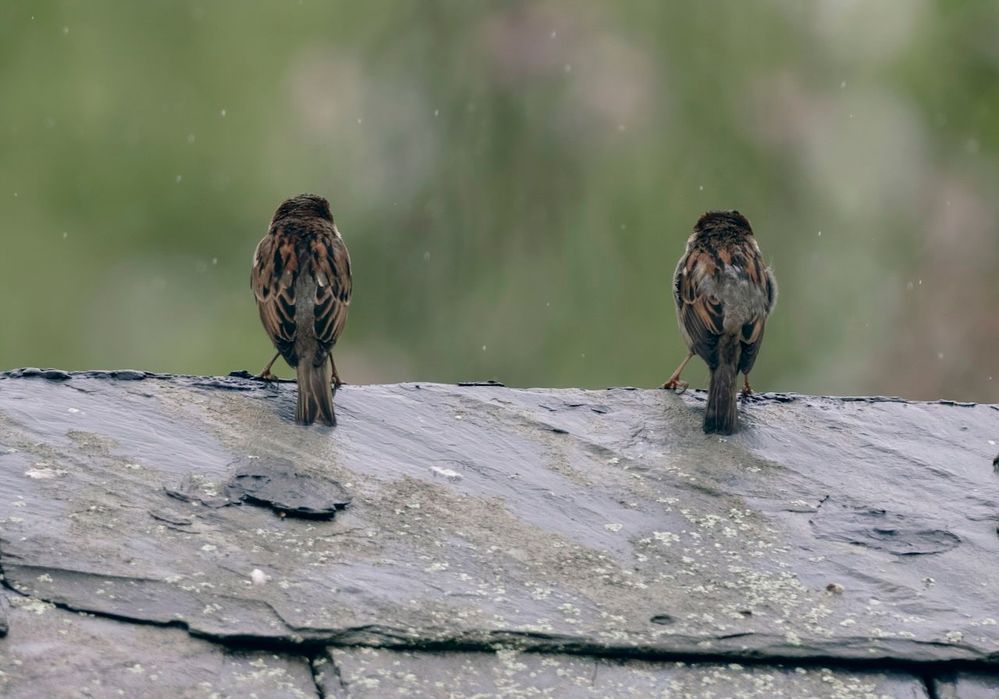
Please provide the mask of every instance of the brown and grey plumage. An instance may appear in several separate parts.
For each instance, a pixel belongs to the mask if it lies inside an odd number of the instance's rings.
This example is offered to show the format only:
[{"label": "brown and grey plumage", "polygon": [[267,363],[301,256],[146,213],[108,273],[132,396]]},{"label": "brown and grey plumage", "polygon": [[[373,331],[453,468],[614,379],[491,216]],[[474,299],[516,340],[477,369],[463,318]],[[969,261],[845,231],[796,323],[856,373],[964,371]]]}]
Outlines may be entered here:
[{"label": "brown and grey plumage", "polygon": [[711,211],[702,215],[696,224],[674,273],[673,290],[680,330],[690,353],[663,387],[674,388],[687,385],[679,379],[681,372],[694,353],[706,361],[711,374],[704,426],[705,433],[732,434],[736,425],[736,377],[739,372],[745,374],[744,394],[752,393],[748,378],[757,357],[763,338],[766,321],[775,304],[778,291],[773,273],[764,261],[748,219],[737,211]]},{"label": "brown and grey plumage", "polygon": [[352,283],[348,251],[335,225],[328,201],[317,195],[303,194],[284,201],[276,210],[268,231],[255,250],[251,275],[251,287],[256,299],[261,320],[278,353],[260,374],[260,378],[271,379],[270,369],[279,355],[297,371],[298,389],[296,422],[307,425],[317,422],[332,426],[336,424],[333,402],[333,381],[338,387],[341,383],[331,354],[346,321],[350,303]]}]

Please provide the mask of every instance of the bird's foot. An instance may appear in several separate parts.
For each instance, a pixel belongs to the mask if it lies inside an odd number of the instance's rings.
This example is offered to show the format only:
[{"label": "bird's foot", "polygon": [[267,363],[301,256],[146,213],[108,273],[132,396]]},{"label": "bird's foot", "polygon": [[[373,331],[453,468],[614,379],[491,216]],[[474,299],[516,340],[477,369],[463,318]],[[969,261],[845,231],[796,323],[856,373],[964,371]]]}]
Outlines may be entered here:
[{"label": "bird's foot", "polygon": [[270,371],[266,370],[257,375],[253,376],[253,379],[258,381],[271,382],[278,381],[279,377],[274,374]]},{"label": "bird's foot", "polygon": [[678,395],[684,393],[689,386],[689,382],[679,379],[679,377],[672,377],[662,385],[662,389],[675,391]]}]

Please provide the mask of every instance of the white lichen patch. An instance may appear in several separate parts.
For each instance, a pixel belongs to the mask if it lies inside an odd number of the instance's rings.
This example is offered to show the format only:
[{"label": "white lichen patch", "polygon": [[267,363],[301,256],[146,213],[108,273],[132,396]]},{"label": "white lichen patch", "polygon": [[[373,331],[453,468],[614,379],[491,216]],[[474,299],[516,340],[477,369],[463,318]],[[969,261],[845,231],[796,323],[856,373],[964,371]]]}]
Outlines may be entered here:
[{"label": "white lichen patch", "polygon": [[64,475],[68,472],[63,469],[51,468],[37,464],[35,467],[27,470],[23,473],[26,477],[37,480],[43,480],[54,479]]},{"label": "white lichen patch", "polygon": [[9,599],[10,606],[40,615],[45,613],[55,608],[55,605],[40,599],[33,597],[13,597]]},{"label": "white lichen patch", "polygon": [[449,480],[459,480],[463,478],[462,474],[452,469],[438,466],[431,467],[431,472],[437,475],[445,478]]}]

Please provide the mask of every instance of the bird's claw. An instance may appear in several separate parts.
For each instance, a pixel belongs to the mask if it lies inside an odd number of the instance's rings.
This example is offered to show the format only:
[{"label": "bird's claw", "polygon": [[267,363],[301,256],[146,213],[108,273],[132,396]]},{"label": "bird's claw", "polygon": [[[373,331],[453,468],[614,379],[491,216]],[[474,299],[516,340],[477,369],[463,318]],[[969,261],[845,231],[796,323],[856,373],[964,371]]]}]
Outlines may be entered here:
[{"label": "bird's claw", "polygon": [[265,371],[253,377],[254,380],[262,381],[267,382],[271,382],[278,381],[279,377],[269,371]]},{"label": "bird's claw", "polygon": [[666,382],[661,387],[666,390],[673,390],[678,395],[683,394],[689,386],[689,382],[676,378],[672,378]]}]

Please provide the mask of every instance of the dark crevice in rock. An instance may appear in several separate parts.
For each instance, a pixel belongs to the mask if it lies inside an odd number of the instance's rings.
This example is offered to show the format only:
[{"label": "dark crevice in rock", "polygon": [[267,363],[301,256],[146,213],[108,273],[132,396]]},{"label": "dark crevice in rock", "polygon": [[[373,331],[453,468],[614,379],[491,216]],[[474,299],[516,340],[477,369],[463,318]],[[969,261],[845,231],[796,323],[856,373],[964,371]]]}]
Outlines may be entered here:
[{"label": "dark crevice in rock", "polygon": [[0,551],[0,586],[19,597],[33,597],[64,611],[87,614],[112,621],[164,628],[180,628],[195,638],[215,643],[229,650],[267,652],[297,657],[309,662],[320,697],[326,698],[321,683],[319,657],[327,662],[339,686],[348,690],[339,668],[327,652],[329,648],[376,648],[407,652],[454,653],[488,653],[506,649],[527,653],[567,655],[607,660],[662,662],[711,665],[737,663],[754,667],[778,666],[855,671],[900,672],[923,678],[928,688],[934,687],[934,677],[964,671],[999,677],[999,654],[986,660],[961,660],[917,661],[896,657],[847,658],[815,653],[806,656],[754,651],[709,652],[671,651],[659,648],[607,646],[577,639],[522,632],[489,632],[478,638],[415,638],[404,630],[381,626],[365,626],[339,630],[328,635],[305,638],[297,635],[266,637],[249,634],[220,635],[202,632],[181,619],[165,622],[117,614],[30,595],[12,585],[4,573],[2,555]]},{"label": "dark crevice in rock", "polygon": [[[323,667],[328,664],[332,665],[332,660],[325,656],[317,655],[313,654],[308,657],[309,666],[318,699],[326,699],[326,695],[323,678],[324,672]],[[339,680],[339,672],[333,667],[336,676]]]},{"label": "dark crevice in rock", "polygon": [[570,655],[608,660],[638,660],[656,662],[714,665],[735,663],[755,667],[778,666],[855,671],[900,672],[917,676],[932,676],[964,671],[999,677],[998,657],[985,660],[954,660],[922,661],[890,656],[855,658],[829,655],[819,652],[804,656],[769,652],[740,651],[722,652],[674,651],[656,648],[635,647],[631,648],[606,646],[575,640],[544,643],[527,643],[542,638],[534,634],[511,633],[502,633],[503,640],[487,641],[452,639],[439,640],[419,639],[400,644],[361,642],[329,642],[330,647],[371,647],[402,651],[443,652],[467,653],[472,652],[494,652],[498,650],[515,650],[526,653]]},{"label": "dark crevice in rock", "polygon": [[933,675],[925,674],[921,678],[927,695],[927,699],[940,699],[937,684],[937,679]]},{"label": "dark crevice in rock", "polygon": [[[846,658],[818,653],[804,656],[752,652],[690,652],[638,647],[630,648],[605,646],[574,639],[558,639],[539,634],[512,632],[497,632],[494,639],[427,639],[413,638],[400,629],[381,627],[358,627],[337,632],[325,637],[264,637],[253,635],[216,635],[193,629],[184,621],[163,622],[120,615],[76,606],[39,597],[34,598],[68,612],[85,614],[117,622],[165,628],[180,628],[195,638],[215,643],[231,651],[275,653],[301,659],[309,663],[318,698],[327,699],[322,676],[329,671],[345,697],[349,689],[335,660],[327,651],[331,648],[374,648],[404,652],[453,653],[491,653],[500,650],[511,650],[540,655],[565,655],[591,658],[597,661],[640,661],[712,666],[736,662],[747,667],[770,667],[823,669],[846,672],[898,672],[921,678],[931,699],[938,699],[936,678],[962,672],[972,672],[979,675],[999,677],[998,657],[986,661],[966,660],[917,661],[894,657]],[[19,597],[34,597],[12,586],[4,575],[0,558],[0,586]]]},{"label": "dark crevice in rock", "polygon": [[900,672],[927,679],[928,686],[932,686],[934,677],[963,671],[999,677],[999,653],[989,655],[982,660],[915,660],[894,656],[874,656],[866,659],[828,655],[818,648],[807,655],[784,654],[772,651],[736,650],[722,652],[672,651],[663,648],[610,646],[577,638],[528,632],[508,631],[483,632],[475,637],[425,638],[414,637],[411,631],[380,625],[367,625],[304,636],[297,632],[308,630],[290,628],[287,636],[261,636],[253,634],[213,634],[194,628],[185,620],[162,621],[114,613],[87,606],[76,605],[31,594],[17,588],[6,574],[0,549],[0,587],[20,597],[34,598],[67,612],[88,614],[112,621],[157,627],[182,629],[192,637],[211,642],[233,651],[267,652],[298,657],[308,662],[315,670],[318,656],[328,659],[337,681],[346,689],[338,668],[327,652],[329,648],[378,648],[398,651],[444,653],[494,652],[505,648],[526,653],[556,654],[624,661],[631,660],[712,665],[736,662],[746,666],[781,666],[856,671]]}]

